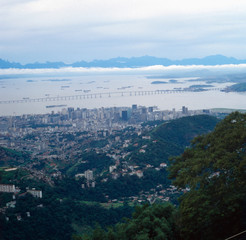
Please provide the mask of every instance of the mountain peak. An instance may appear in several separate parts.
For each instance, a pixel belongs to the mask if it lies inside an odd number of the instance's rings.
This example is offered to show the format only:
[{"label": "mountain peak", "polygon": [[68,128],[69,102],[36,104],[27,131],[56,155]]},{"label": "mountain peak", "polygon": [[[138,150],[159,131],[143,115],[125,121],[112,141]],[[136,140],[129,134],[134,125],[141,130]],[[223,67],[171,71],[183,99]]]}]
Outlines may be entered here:
[{"label": "mountain peak", "polygon": [[157,65],[169,66],[172,65],[214,65],[233,64],[237,64],[246,63],[246,60],[239,60],[232,57],[228,57],[218,54],[217,55],[213,55],[202,58],[188,58],[180,60],[171,60],[167,58],[160,58],[152,56],[147,55],[139,57],[132,57],[128,58],[124,57],[118,57],[105,60],[100,60],[96,59],[90,62],[83,61],[79,61],[71,64],[66,64],[62,62],[50,62],[48,61],[44,63],[34,62],[36,63],[30,63],[23,65],[19,63],[11,62],[1,59],[0,60],[0,69],[12,68],[16,68],[20,69],[27,68],[35,69],[50,68],[73,67],[102,67],[106,68],[115,67],[121,68],[130,67],[130,68],[143,67]]}]

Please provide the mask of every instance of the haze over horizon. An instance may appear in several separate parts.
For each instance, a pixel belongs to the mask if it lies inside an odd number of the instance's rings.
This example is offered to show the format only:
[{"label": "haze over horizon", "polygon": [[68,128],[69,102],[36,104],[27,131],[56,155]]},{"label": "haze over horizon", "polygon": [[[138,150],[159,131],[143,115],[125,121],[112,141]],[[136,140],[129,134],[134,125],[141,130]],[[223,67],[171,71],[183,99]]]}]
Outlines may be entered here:
[{"label": "haze over horizon", "polygon": [[0,5],[0,19],[3,24],[0,27],[0,58],[12,62],[19,62],[23,64],[32,62],[61,61],[68,63],[84,60],[89,61],[96,59],[108,59],[118,57],[137,57],[146,55],[167,58],[173,60],[189,58],[201,58],[211,55],[219,54],[240,59],[246,59],[246,48],[245,44],[246,32],[246,2],[242,0],[235,1],[229,0],[212,0],[202,1],[188,0],[184,1],[176,0],[155,0],[151,1],[141,0],[107,0],[103,1],[95,0],[86,1],[72,0],[1,0]]}]

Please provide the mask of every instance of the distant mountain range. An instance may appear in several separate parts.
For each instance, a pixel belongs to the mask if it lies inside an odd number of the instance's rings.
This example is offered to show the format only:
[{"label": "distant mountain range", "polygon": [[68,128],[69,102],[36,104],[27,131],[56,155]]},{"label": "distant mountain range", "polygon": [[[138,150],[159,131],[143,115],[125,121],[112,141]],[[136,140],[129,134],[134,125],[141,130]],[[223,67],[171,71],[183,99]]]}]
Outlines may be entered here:
[{"label": "distant mountain range", "polygon": [[122,57],[114,58],[106,60],[94,60],[90,62],[82,61],[77,62],[70,64],[66,64],[62,62],[54,62],[38,63],[40,62],[33,63],[29,63],[24,65],[19,63],[6,61],[0,58],[0,69],[15,68],[22,69],[26,68],[33,69],[54,68],[71,67],[96,67],[111,68],[109,67],[127,68],[125,67],[132,68],[143,67],[157,65],[169,66],[172,65],[214,65],[233,64],[237,64],[246,63],[246,60],[239,60],[235,58],[231,57],[227,57],[222,55],[213,55],[202,58],[191,58],[180,60],[171,60],[167,58],[160,58],[149,56],[136,57],[126,58]]}]

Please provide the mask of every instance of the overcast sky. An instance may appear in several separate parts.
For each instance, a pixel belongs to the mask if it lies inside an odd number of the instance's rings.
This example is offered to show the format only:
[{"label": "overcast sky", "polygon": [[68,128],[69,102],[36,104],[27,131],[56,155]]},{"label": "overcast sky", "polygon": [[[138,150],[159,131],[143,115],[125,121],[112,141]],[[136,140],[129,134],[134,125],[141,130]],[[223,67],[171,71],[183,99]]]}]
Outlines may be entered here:
[{"label": "overcast sky", "polygon": [[202,57],[215,54],[220,54],[246,60],[246,0],[240,0],[0,0],[0,58],[11,61],[25,63],[29,62],[62,61],[69,63],[82,60],[105,59],[121,56],[125,57],[149,55],[159,57],[166,57],[172,59],[180,59],[194,57]]}]

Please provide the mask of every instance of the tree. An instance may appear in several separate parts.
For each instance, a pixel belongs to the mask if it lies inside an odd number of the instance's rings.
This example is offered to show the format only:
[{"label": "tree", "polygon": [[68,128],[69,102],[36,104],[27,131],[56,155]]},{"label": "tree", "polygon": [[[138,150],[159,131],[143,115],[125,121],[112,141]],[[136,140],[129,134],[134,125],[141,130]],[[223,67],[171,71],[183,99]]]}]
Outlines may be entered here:
[{"label": "tree", "polygon": [[228,116],[216,126],[214,131],[206,135],[198,137],[194,139],[190,148],[186,149],[182,155],[171,160],[172,164],[170,168],[170,177],[175,185],[181,188],[190,188],[190,191],[182,196],[180,206],[180,224],[182,236],[186,239],[222,239],[246,228],[243,224],[243,208],[246,196],[246,114],[242,114],[238,112],[234,112]]},{"label": "tree", "polygon": [[175,239],[174,235],[175,229],[175,210],[173,206],[169,204],[158,204],[150,205],[146,204],[142,206],[137,206],[132,218],[128,223],[123,224],[122,223],[120,227],[122,228],[121,233],[122,239],[133,240],[138,240],[145,239],[143,240],[154,239],[163,239],[161,240],[170,239]]},{"label": "tree", "polygon": [[[142,206],[136,206],[135,212],[133,214],[131,219],[125,219],[125,222],[116,224],[114,227],[109,227],[107,231],[105,231],[98,225],[91,235],[89,239],[92,240],[100,239],[111,240],[170,240],[179,239],[175,236],[176,232],[176,210],[173,205],[169,204],[158,204],[150,205],[146,204]],[[81,239],[87,239],[84,235]]]}]

